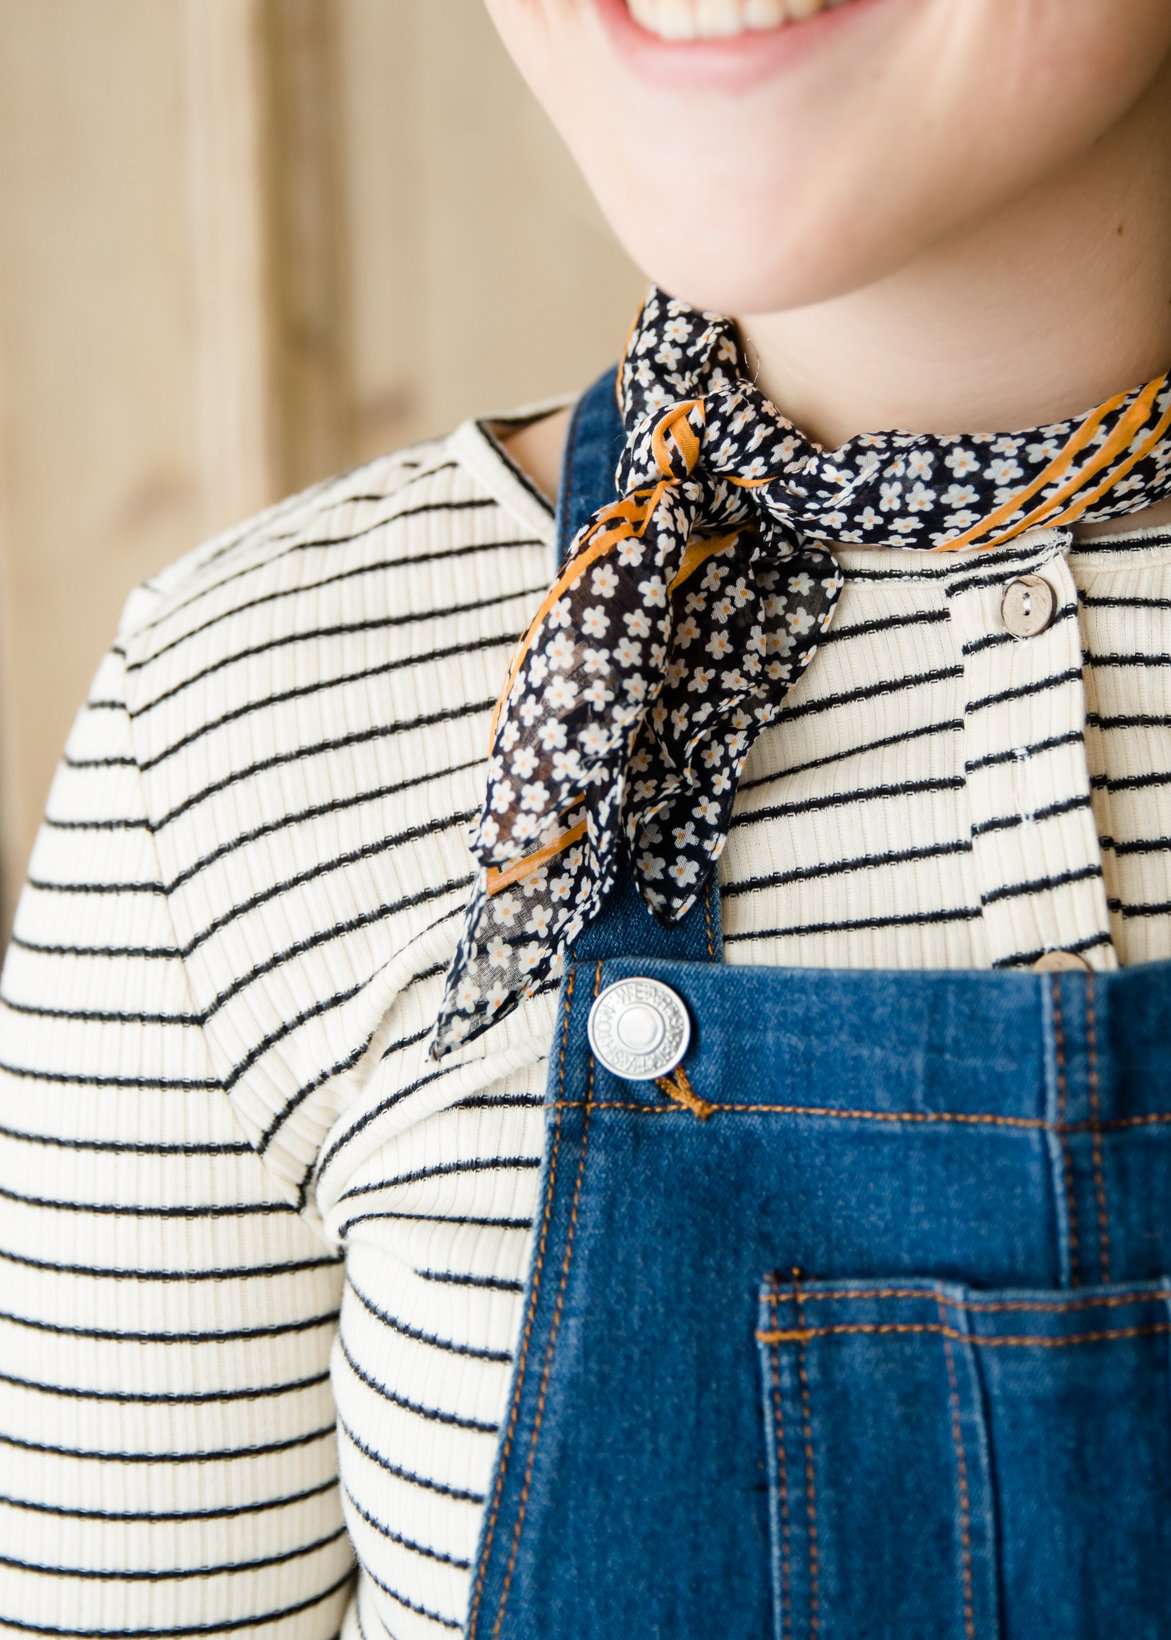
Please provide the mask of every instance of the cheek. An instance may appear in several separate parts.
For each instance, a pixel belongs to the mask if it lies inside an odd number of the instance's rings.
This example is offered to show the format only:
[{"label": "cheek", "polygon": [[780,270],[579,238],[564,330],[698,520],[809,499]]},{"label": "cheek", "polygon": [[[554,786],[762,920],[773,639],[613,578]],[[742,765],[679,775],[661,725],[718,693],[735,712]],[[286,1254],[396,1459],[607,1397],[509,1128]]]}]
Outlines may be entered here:
[{"label": "cheek", "polygon": [[1171,48],[1171,4],[1166,0],[894,0],[874,10],[854,49],[825,72],[788,75],[740,97],[672,91],[635,84],[593,23],[592,0],[486,0],[506,45],[569,148],[619,240],[646,276],[699,306],[749,314],[828,299],[888,274],[937,239],[1017,196],[1100,137],[1147,88]]}]

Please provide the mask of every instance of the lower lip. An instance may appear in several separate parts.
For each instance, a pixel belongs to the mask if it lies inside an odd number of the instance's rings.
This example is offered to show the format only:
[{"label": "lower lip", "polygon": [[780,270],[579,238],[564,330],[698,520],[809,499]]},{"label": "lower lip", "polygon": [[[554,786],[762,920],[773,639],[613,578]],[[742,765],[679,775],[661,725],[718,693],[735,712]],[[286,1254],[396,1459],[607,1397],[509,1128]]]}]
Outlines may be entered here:
[{"label": "lower lip", "polygon": [[635,22],[624,0],[593,0],[616,51],[642,80],[669,88],[713,88],[729,91],[741,91],[799,64],[840,37],[861,16],[885,0],[853,0],[809,18],[768,29],[745,30],[736,35],[697,40],[663,40]]}]

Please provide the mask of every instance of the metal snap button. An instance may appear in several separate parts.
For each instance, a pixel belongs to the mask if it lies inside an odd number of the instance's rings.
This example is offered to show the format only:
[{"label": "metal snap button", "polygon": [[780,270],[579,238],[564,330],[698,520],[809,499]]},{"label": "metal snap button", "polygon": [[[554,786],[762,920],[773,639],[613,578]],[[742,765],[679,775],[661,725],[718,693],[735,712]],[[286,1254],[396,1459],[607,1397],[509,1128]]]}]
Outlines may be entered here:
[{"label": "metal snap button", "polygon": [[1051,624],[1056,610],[1056,594],[1048,582],[1040,575],[1030,574],[1016,578],[1007,585],[1002,598],[1001,611],[1005,627],[1014,637],[1023,638],[1037,635]]},{"label": "metal snap button", "polygon": [[1080,953],[1064,950],[1054,950],[1046,952],[1031,965],[1034,970],[1044,971],[1067,970],[1091,970],[1091,964]]},{"label": "metal snap button", "polygon": [[595,1000],[588,1015],[587,1032],[591,1048],[601,1064],[613,1074],[634,1080],[659,1078],[671,1072],[683,1058],[690,1041],[691,1027],[687,1008],[676,992],[662,982],[642,976],[618,980],[604,989]]}]

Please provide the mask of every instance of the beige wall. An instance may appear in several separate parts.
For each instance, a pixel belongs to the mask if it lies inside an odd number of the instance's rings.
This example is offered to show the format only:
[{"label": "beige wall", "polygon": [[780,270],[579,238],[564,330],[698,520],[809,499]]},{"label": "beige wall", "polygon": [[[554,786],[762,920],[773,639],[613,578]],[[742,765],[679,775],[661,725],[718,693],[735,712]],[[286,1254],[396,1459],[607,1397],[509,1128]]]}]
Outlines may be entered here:
[{"label": "beige wall", "polygon": [[214,530],[327,473],[477,414],[576,389],[616,354],[644,283],[617,248],[560,143],[497,42],[479,0],[0,0],[0,876],[0,946],[64,737],[131,586]]}]

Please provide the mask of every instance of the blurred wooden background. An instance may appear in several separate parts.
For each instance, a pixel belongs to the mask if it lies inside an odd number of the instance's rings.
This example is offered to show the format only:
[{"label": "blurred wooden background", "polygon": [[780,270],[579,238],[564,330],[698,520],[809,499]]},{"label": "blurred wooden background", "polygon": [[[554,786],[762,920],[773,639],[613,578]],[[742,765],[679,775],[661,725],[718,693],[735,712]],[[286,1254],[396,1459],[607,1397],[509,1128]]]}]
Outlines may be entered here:
[{"label": "blurred wooden background", "polygon": [[616,245],[559,140],[506,56],[478,0],[0,0],[0,841],[0,949],[64,737],[131,586],[213,531],[326,474],[456,423],[582,387],[618,351],[644,282]]}]

